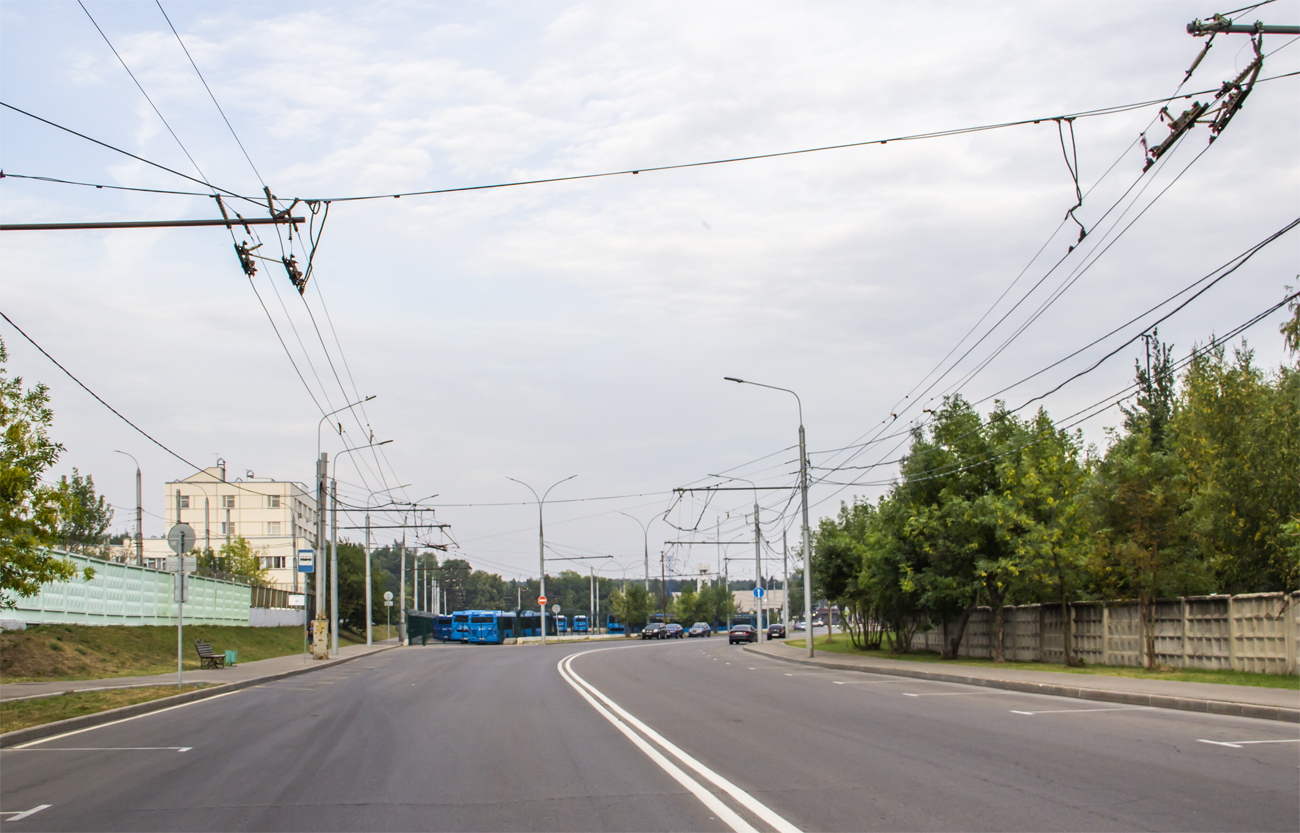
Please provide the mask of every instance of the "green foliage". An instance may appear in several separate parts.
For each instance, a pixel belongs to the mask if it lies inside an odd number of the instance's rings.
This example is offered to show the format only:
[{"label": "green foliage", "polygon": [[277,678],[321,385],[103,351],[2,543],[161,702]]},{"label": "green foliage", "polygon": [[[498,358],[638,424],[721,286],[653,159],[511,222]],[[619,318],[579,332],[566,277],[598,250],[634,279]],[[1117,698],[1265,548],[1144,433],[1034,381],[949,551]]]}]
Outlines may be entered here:
[{"label": "green foliage", "polygon": [[92,475],[81,476],[75,466],[71,480],[62,480],[58,486],[61,507],[59,533],[60,542],[65,549],[92,555],[101,555],[106,539],[105,534],[113,519],[114,511],[103,496],[96,494]]},{"label": "green foliage", "polygon": [[641,582],[629,582],[625,591],[615,589],[608,595],[607,609],[616,620],[630,627],[646,624],[649,620],[655,601]]},{"label": "green foliage", "polygon": [[216,552],[209,548],[195,550],[197,574],[259,586],[269,586],[268,571],[263,566],[259,554],[245,537],[237,536],[225,542]]},{"label": "green foliage", "polygon": [[[58,488],[41,485],[41,476],[58,458],[64,447],[50,440],[48,434],[53,417],[47,387],[42,384],[24,390],[22,377],[10,377],[7,372],[7,350],[0,340],[0,434],[4,435],[0,449],[0,608],[15,608],[17,598],[35,595],[45,583],[72,578],[76,573],[75,566],[50,551],[59,541],[60,521],[63,499]],[[89,567],[83,574],[87,581],[94,575]]]},{"label": "green foliage", "polygon": [[[345,542],[338,545],[339,610],[340,628],[345,627],[357,633],[364,633],[366,621],[365,590],[365,555],[364,546]],[[372,623],[383,622],[386,614],[383,602],[384,583],[383,577],[375,573],[372,565],[371,588]]]}]

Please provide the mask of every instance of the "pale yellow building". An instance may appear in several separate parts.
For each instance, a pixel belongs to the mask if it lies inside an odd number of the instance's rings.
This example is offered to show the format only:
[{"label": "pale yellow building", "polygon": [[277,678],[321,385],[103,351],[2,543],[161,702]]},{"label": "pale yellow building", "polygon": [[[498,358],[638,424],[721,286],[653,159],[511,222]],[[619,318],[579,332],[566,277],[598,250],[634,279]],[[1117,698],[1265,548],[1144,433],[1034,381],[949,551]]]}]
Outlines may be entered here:
[{"label": "pale yellow building", "polygon": [[225,466],[220,464],[181,480],[168,482],[165,487],[165,507],[166,529],[176,523],[179,492],[179,521],[190,524],[195,531],[198,547],[210,547],[215,551],[228,541],[238,536],[245,538],[259,555],[270,579],[276,587],[293,590],[302,586],[295,568],[295,554],[298,548],[315,548],[317,511],[315,495],[304,484],[257,477],[250,470],[243,476],[228,481]]}]

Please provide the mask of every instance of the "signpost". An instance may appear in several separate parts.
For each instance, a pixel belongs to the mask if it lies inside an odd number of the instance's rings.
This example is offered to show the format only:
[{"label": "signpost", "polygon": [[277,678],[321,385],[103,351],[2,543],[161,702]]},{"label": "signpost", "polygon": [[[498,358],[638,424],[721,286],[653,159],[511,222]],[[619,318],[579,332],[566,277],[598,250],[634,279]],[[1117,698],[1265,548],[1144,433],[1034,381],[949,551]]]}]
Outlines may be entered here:
[{"label": "signpost", "polygon": [[298,565],[297,571],[304,574],[309,573],[314,573],[314,550],[309,548],[297,550]]},{"label": "signpost", "polygon": [[393,605],[393,595],[391,591],[385,591],[384,596],[384,604],[386,608],[386,617],[387,621],[386,634],[386,639],[391,633],[391,608]]},{"label": "signpost", "polygon": [[195,541],[195,532],[189,524],[178,523],[169,530],[167,537],[168,544],[178,557],[174,559],[168,559],[169,570],[174,567],[175,577],[175,597],[178,607],[177,623],[178,647],[177,661],[178,665],[178,688],[182,688],[183,678],[182,672],[183,650],[183,606],[187,593],[188,585],[186,573],[195,569],[197,560],[193,557],[187,558],[183,555],[192,549]]}]

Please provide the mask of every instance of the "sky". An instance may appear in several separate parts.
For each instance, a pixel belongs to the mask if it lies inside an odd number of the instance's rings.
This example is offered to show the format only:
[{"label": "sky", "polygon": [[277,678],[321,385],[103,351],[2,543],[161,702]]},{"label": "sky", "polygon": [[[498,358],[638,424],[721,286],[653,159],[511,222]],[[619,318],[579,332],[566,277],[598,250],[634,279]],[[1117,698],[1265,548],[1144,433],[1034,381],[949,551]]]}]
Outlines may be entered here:
[{"label": "sky", "polygon": [[[808,437],[812,525],[847,502],[886,494],[909,434],[946,395],[960,394],[987,415],[995,397],[1028,417],[1038,406],[1103,450],[1152,325],[1178,358],[1277,305],[1300,280],[1298,231],[1279,237],[1226,277],[1216,271],[1300,217],[1300,76],[1261,82],[1215,143],[1201,124],[1145,172],[1141,134],[1154,147],[1170,134],[1157,103],[1178,92],[1206,102],[1254,59],[1248,35],[1221,35],[1186,84],[1183,77],[1204,44],[1185,25],[1232,9],[1203,2],[209,3],[1,1],[0,21],[0,221],[10,223],[216,219],[212,185],[241,217],[267,217],[264,186],[294,215],[315,218],[310,236],[254,226],[264,259],[248,279],[232,246],[250,235],[221,228],[4,232],[0,242],[0,311],[102,399],[176,455],[195,465],[311,483],[322,414],[374,395],[321,432],[347,506],[418,501],[451,529],[419,536],[508,579],[538,575],[537,504],[533,495],[555,485],[544,507],[548,571],[597,569],[611,579],[661,573],[716,569],[724,552],[733,578],[752,575],[754,485],[770,573],[779,573],[784,534],[798,546],[798,403],[787,393],[723,381],[727,375],[795,391]],[[133,531],[135,463],[144,473],[145,536],[163,535],[163,485],[194,470],[110,412],[0,319],[10,374],[50,386],[54,438],[67,448],[47,477],[88,472],[117,510],[114,530]],[[1244,332],[1259,366],[1288,362],[1278,331],[1281,309]],[[1266,35],[1262,79],[1300,71],[1300,46]],[[1240,14],[1240,22],[1300,23],[1300,2],[1280,0]],[[305,263],[316,241],[308,289],[298,296],[279,258]],[[411,193],[617,172],[613,176],[419,195]],[[853,147],[662,170],[656,168],[837,146]],[[1013,126],[903,141],[903,137],[1022,122]],[[190,194],[92,188],[19,176]],[[674,493],[721,483],[730,491]]]}]

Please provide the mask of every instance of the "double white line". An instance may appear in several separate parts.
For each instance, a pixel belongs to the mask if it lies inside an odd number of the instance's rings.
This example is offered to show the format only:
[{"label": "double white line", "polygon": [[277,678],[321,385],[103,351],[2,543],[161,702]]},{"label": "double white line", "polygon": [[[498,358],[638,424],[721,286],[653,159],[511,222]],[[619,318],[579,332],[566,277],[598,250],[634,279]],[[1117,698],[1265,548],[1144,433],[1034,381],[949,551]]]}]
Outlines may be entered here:
[{"label": "double white line", "polygon": [[779,833],[800,833],[799,829],[756,799],[667,740],[588,683],[572,669],[571,664],[578,657],[601,650],[615,650],[606,648],[580,652],[562,659],[557,665],[560,675],[600,714],[621,732],[648,757],[698,799],[713,813],[737,833],[759,833],[756,829],[724,802],[712,791],[671,761],[645,739],[652,741],[687,767]]}]

